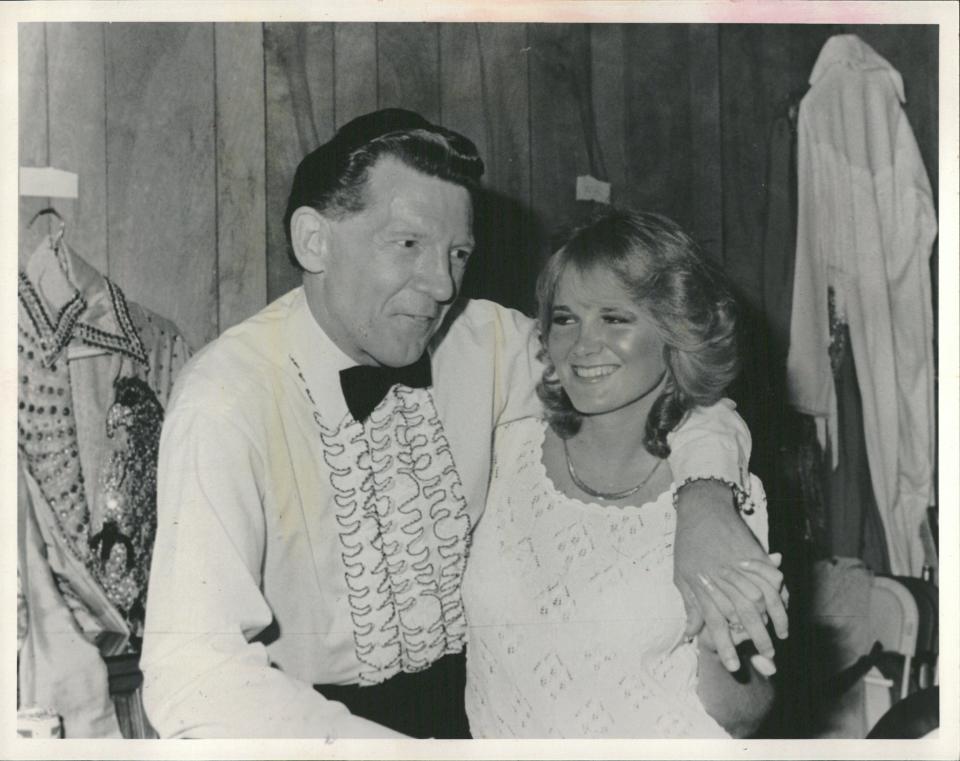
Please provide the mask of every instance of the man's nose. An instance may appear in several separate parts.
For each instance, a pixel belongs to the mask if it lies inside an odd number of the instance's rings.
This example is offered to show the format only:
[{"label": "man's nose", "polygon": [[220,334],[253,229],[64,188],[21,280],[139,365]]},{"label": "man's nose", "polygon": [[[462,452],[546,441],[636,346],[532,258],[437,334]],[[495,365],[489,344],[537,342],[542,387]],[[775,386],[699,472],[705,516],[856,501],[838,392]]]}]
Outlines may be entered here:
[{"label": "man's nose", "polygon": [[422,291],[428,294],[438,303],[446,303],[453,300],[456,294],[458,285],[452,270],[450,257],[445,249],[441,250],[438,249],[424,254],[421,258],[419,278],[419,284]]}]

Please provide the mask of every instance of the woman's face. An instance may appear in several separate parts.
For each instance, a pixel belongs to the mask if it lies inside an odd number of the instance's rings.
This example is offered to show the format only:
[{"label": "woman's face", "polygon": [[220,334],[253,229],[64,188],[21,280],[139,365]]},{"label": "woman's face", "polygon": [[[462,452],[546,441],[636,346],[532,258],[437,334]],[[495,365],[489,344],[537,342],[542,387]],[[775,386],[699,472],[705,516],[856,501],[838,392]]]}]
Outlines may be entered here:
[{"label": "woman's face", "polygon": [[622,286],[616,274],[602,267],[580,273],[575,267],[567,267],[561,275],[555,295],[547,345],[548,352],[563,387],[576,410],[583,415],[625,412],[626,408],[643,406],[644,419],[665,372],[664,344],[653,322]]}]

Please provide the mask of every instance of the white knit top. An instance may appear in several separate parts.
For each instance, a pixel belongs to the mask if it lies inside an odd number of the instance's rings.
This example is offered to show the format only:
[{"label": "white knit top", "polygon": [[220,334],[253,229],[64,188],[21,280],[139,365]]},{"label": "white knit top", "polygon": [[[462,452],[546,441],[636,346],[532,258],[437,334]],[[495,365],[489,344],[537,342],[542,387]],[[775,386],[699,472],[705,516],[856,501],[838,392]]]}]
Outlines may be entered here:
[{"label": "white knit top", "polygon": [[[697,645],[683,642],[685,615],[681,596],[673,583],[674,487],[642,506],[623,508],[583,502],[558,492],[541,463],[546,422],[529,417],[496,429],[495,458],[486,511],[474,535],[463,591],[468,627],[466,706],[473,738],[617,737],[627,738],[726,737],[725,731],[707,714],[697,695]],[[766,503],[759,480],[751,476],[748,497],[752,513],[744,517],[764,544],[767,537]]]}]

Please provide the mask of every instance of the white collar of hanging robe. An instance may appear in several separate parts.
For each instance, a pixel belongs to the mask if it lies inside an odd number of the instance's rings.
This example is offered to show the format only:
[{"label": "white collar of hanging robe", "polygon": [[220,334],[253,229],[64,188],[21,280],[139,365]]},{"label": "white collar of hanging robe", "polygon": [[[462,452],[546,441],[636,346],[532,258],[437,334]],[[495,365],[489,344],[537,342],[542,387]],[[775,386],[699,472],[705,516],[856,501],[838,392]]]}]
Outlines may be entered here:
[{"label": "white collar of hanging robe", "polygon": [[934,342],[929,260],[938,230],[933,195],[916,140],[901,104],[905,101],[903,78],[892,65],[855,35],[830,37],[822,50],[810,78],[811,88],[801,102],[798,126],[798,215],[796,260],[787,373],[791,403],[800,411],[815,417],[821,444],[837,466],[837,403],[830,357],[831,344],[847,326],[862,400],[865,439],[872,484],[884,526],[893,574],[919,574],[924,557],[919,531],[928,505],[933,504],[935,435],[933,376]]}]

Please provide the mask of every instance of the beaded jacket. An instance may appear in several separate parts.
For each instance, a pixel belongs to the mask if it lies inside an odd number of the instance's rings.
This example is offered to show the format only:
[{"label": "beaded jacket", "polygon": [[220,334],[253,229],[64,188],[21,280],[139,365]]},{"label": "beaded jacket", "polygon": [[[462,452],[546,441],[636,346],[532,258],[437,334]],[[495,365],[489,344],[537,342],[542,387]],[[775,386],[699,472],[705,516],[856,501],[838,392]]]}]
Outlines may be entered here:
[{"label": "beaded jacket", "polygon": [[[174,324],[127,300],[121,289],[63,243],[47,239],[33,252],[18,280],[18,457],[22,488],[20,496],[21,526],[18,566],[24,585],[26,628],[18,675],[22,699],[56,710],[63,718],[66,736],[112,734],[114,717],[80,719],[98,704],[109,714],[105,673],[99,656],[139,650],[152,545],[156,527],[156,462],[164,407],[175,377],[191,353]],[[100,701],[73,695],[79,683],[100,696]],[[74,629],[73,636],[62,635],[65,621]],[[78,680],[78,668],[87,672]]]}]

